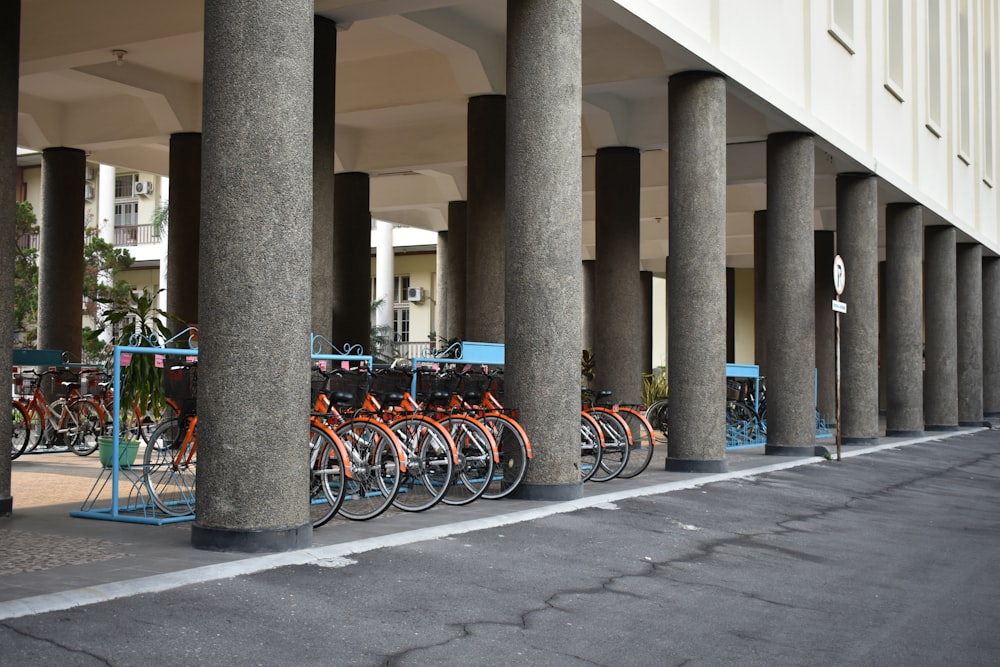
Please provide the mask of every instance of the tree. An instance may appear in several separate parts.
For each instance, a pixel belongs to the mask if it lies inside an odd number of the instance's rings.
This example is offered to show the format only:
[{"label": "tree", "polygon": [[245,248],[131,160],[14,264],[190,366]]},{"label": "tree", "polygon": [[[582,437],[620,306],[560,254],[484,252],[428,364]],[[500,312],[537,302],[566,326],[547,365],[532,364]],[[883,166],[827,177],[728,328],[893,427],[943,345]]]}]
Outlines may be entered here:
[{"label": "tree", "polygon": [[88,228],[86,232],[86,243],[84,249],[84,276],[83,280],[84,314],[89,316],[98,325],[96,329],[84,326],[83,331],[83,361],[100,362],[105,355],[106,343],[99,338],[106,324],[101,316],[104,311],[125,307],[130,302],[134,288],[129,282],[116,277],[118,273],[131,267],[135,260],[127,250],[116,248],[99,236],[94,229]]},{"label": "tree", "polygon": [[37,218],[29,201],[16,202],[15,230],[16,228],[14,298],[15,332],[19,334],[15,345],[19,347],[33,347],[36,335],[37,317],[37,295],[38,285],[37,248],[31,247],[32,238],[38,231]]}]

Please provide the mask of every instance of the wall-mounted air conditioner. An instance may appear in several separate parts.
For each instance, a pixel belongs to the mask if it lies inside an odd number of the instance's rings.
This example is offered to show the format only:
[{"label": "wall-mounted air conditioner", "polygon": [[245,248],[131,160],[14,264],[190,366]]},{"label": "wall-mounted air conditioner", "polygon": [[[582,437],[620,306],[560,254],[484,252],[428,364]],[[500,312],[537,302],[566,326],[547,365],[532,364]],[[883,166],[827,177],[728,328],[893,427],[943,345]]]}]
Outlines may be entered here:
[{"label": "wall-mounted air conditioner", "polygon": [[409,287],[407,291],[407,299],[409,302],[420,303],[424,301],[424,287]]},{"label": "wall-mounted air conditioner", "polygon": [[153,191],[153,186],[152,182],[136,181],[133,186],[133,195],[151,195]]},{"label": "wall-mounted air conditioner", "polygon": [[84,196],[85,200],[93,200],[95,194],[93,185],[89,183],[85,183]]}]

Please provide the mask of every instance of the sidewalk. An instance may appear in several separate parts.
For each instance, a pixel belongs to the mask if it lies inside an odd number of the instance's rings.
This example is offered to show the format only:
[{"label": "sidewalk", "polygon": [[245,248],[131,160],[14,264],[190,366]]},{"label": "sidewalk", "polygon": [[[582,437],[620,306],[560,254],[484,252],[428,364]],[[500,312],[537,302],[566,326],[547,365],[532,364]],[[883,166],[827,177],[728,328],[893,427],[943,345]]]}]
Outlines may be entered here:
[{"label": "sidewalk", "polygon": [[[439,506],[420,514],[391,511],[369,522],[353,522],[338,518],[314,532],[311,549],[268,555],[202,551],[190,547],[190,521],[159,526],[71,517],[69,512],[80,508],[101,470],[96,456],[81,458],[70,453],[26,455],[13,462],[14,515],[0,524],[0,620],[229,577],[286,565],[325,561],[380,548],[458,534],[491,526],[507,525],[638,496],[652,495],[824,461],[818,457],[799,458],[764,456],[763,447],[728,451],[729,472],[720,474],[666,473],[661,453],[638,478],[586,484],[584,498],[563,503],[513,500],[479,501],[463,507]],[[884,438],[874,447],[843,447],[845,457],[972,432],[979,429],[963,429],[955,432],[933,433],[920,438]],[[824,438],[818,442],[834,452],[835,443]]]}]

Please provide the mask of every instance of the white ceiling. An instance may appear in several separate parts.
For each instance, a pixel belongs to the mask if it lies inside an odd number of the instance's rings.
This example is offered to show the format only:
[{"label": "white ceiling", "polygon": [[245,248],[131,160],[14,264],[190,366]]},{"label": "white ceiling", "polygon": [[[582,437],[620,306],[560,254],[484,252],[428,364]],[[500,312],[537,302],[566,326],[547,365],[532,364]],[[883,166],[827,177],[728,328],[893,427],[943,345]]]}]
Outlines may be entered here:
[{"label": "white ceiling", "polygon": [[[447,201],[465,198],[466,110],[469,96],[504,92],[505,3],[499,0],[315,0],[316,12],[339,23],[336,119],[338,169],[368,172],[372,177],[372,212],[379,218],[432,230],[446,229]],[[85,149],[92,161],[167,175],[169,135],[177,131],[200,131],[203,42],[203,0],[129,2],[120,0],[22,0],[19,145],[34,149],[63,145]],[[593,258],[593,155],[601,146],[626,145],[642,148],[641,255],[643,269],[663,273],[667,248],[667,78],[674,72],[707,66],[660,35],[654,44],[628,30],[620,7],[607,0],[585,0],[583,27],[584,258]],[[765,208],[765,137],[771,132],[798,128],[744,91],[731,90],[726,113],[729,137],[727,222],[729,266],[752,266],[752,211]],[[834,159],[818,147],[817,227],[825,225],[823,211],[833,209]],[[128,51],[117,65],[114,49]]]}]

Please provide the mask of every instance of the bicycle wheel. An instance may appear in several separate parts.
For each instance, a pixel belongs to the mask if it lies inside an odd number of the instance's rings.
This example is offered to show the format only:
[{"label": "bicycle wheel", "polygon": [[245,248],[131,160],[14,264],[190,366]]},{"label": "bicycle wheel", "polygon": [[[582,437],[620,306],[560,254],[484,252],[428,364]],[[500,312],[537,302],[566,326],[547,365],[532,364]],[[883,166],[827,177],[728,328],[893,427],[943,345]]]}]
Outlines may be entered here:
[{"label": "bicycle wheel", "polygon": [[70,431],[74,438],[71,445],[71,451],[79,456],[88,456],[98,449],[98,438],[104,431],[104,421],[101,415],[101,411],[97,404],[87,398],[74,403],[69,407],[71,420],[74,424],[74,430]]},{"label": "bicycle wheel", "polygon": [[661,442],[665,443],[668,439],[668,420],[669,414],[668,399],[664,398],[656,401],[650,405],[646,412],[646,418],[654,432],[654,436],[659,438]]},{"label": "bicycle wheel", "polygon": [[459,452],[460,462],[453,472],[452,482],[442,499],[444,503],[451,505],[465,505],[482,496],[491,482],[495,463],[494,456],[497,449],[496,441],[483,424],[476,419],[467,416],[455,415],[439,421],[448,430]]},{"label": "bicycle wheel", "polygon": [[523,481],[528,467],[529,455],[527,437],[523,430],[511,417],[501,414],[485,415],[478,418],[492,434],[499,450],[500,462],[495,465],[491,481],[481,497],[488,499],[497,499],[507,496]]},{"label": "bicycle wheel", "polygon": [[342,445],[336,435],[312,423],[310,430],[310,457],[312,472],[310,488],[310,518],[313,528],[324,526],[335,515],[344,499],[345,466],[341,453]]},{"label": "bicycle wheel", "polygon": [[437,504],[448,490],[454,469],[455,445],[450,435],[441,425],[426,417],[415,415],[400,418],[389,425],[402,444],[406,454],[406,471],[401,478],[399,491],[392,504],[399,509],[413,512],[426,510]]},{"label": "bicycle wheel", "polygon": [[615,478],[622,472],[627,464],[630,452],[630,439],[628,425],[618,414],[608,409],[600,408],[594,408],[588,413],[598,422],[604,437],[604,443],[601,459],[594,473],[590,479],[596,482],[604,482]]},{"label": "bicycle wheel", "polygon": [[195,513],[196,451],[196,439],[193,434],[185,443],[186,435],[189,429],[181,427],[174,419],[160,424],[150,436],[150,443],[146,446],[143,461],[143,481],[153,505],[163,513],[172,516],[187,516]]},{"label": "bicycle wheel", "polygon": [[580,463],[581,481],[587,482],[597,469],[601,461],[603,446],[603,438],[600,427],[594,419],[586,413],[581,413],[581,459]]},{"label": "bicycle wheel", "polygon": [[23,406],[27,415],[29,432],[28,441],[25,448],[24,453],[30,453],[37,447],[42,440],[43,435],[45,431],[45,418],[43,413],[37,404],[32,402],[25,406]]},{"label": "bicycle wheel", "polygon": [[654,439],[651,425],[641,413],[635,409],[622,407],[618,413],[627,423],[631,436],[631,445],[627,464],[618,477],[628,479],[636,476],[644,471],[648,467],[653,455]]},{"label": "bicycle wheel", "polygon": [[334,431],[342,441],[350,457],[351,475],[345,479],[343,498],[339,513],[346,518],[353,520],[367,520],[382,514],[391,504],[398,491],[401,477],[401,463],[394,435],[385,425],[362,419],[353,419],[342,424]]},{"label": "bicycle wheel", "polygon": [[15,401],[12,401],[12,437],[10,455],[12,460],[18,458],[24,451],[28,443],[30,434],[30,430],[29,418],[23,407]]}]

